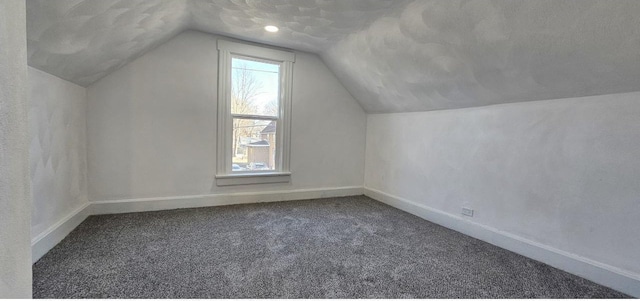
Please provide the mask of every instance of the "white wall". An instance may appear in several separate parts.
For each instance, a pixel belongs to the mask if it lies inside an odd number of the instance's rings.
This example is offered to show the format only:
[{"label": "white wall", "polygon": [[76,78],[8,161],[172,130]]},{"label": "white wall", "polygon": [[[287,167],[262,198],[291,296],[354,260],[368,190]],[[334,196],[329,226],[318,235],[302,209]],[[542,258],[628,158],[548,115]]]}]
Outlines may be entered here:
[{"label": "white wall", "polygon": [[25,9],[25,1],[0,0],[0,7],[0,298],[31,298],[31,257],[29,233],[30,225],[30,206],[28,150],[27,90],[26,32]]},{"label": "white wall", "polygon": [[217,58],[216,36],[193,31],[187,31],[99,81],[88,88],[88,169],[89,197],[91,201],[212,194],[241,191],[252,192],[354,186],[362,186],[363,181],[366,114],[316,55],[297,52],[294,66],[291,167],[293,174],[291,183],[229,187],[215,187],[216,154]]},{"label": "white wall", "polygon": [[30,163],[31,186],[33,201],[32,210],[31,237],[34,238],[80,207],[87,205],[86,163],[86,89],[82,87],[36,69],[28,67],[29,89]]},{"label": "white wall", "polygon": [[640,198],[640,92],[559,100],[532,102],[443,111],[368,115],[365,187],[373,189],[439,211],[460,217],[461,206],[475,209],[475,215],[467,220],[513,235],[626,271],[640,280]]}]

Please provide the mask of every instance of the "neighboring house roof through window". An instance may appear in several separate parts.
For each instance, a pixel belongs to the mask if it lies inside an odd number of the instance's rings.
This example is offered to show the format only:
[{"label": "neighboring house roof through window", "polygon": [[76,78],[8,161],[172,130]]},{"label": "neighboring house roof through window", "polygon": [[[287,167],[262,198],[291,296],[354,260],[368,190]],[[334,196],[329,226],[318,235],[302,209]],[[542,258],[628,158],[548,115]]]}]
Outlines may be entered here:
[{"label": "neighboring house roof through window", "polygon": [[276,132],[276,121],[271,121],[261,132],[261,134],[274,133]]}]

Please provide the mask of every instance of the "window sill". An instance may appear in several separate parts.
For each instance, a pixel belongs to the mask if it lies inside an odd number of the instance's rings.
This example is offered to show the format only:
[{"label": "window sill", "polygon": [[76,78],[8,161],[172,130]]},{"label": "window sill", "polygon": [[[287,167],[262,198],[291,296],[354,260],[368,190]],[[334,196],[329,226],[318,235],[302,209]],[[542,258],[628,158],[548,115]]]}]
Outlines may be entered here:
[{"label": "window sill", "polygon": [[291,172],[264,172],[262,173],[243,173],[220,175],[216,175],[216,185],[219,186],[247,185],[254,184],[284,183],[287,183],[291,181]]}]

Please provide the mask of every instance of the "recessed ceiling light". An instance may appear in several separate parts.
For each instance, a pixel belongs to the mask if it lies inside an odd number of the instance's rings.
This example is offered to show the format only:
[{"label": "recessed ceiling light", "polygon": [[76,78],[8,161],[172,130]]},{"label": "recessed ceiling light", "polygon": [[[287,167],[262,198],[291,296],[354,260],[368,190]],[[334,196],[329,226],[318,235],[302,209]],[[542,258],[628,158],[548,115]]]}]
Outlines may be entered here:
[{"label": "recessed ceiling light", "polygon": [[270,32],[274,33],[279,31],[279,28],[276,26],[272,25],[268,25],[263,28],[268,32]]}]

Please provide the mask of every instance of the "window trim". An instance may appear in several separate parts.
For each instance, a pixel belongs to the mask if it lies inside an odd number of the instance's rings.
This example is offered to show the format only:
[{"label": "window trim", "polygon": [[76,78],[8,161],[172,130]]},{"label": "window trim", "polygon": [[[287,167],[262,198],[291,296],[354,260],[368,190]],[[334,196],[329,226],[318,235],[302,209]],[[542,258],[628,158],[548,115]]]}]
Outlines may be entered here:
[{"label": "window trim", "polygon": [[[217,130],[217,159],[216,182],[217,186],[276,183],[285,183],[291,180],[290,164],[291,128],[291,104],[293,77],[292,77],[295,54],[291,52],[223,40],[217,40],[217,46],[219,53],[218,79]],[[232,126],[234,117],[231,113],[231,88],[232,60],[233,56],[253,58],[276,63],[280,63],[280,92],[279,113],[277,121],[276,136],[277,141],[276,148],[281,151],[276,151],[276,171],[232,172]],[[254,116],[261,120],[265,116]]]}]

